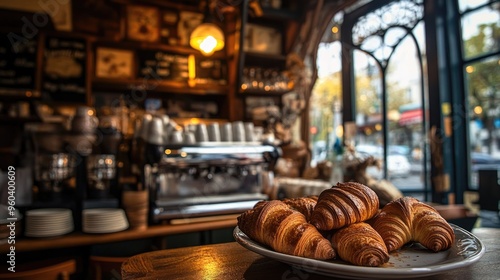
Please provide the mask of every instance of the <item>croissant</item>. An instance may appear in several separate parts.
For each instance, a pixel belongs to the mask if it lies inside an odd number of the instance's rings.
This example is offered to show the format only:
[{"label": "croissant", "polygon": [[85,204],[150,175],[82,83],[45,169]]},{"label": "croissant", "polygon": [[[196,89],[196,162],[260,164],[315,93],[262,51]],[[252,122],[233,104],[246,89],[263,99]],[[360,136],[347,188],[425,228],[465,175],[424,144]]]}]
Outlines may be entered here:
[{"label": "croissant", "polygon": [[335,186],[320,193],[317,204],[311,216],[310,223],[320,230],[326,230],[337,229],[353,223],[365,221],[371,218],[377,213],[379,206],[379,201],[375,192],[363,184],[352,182],[346,183],[339,183]]},{"label": "croissant", "polygon": [[237,219],[240,230],[253,240],[271,247],[275,251],[287,254],[309,258],[322,260],[331,259],[336,256],[335,252],[329,240],[322,236],[316,228],[307,222],[305,216],[299,212],[291,208],[284,202],[277,200],[273,200],[267,202],[258,204],[252,209],[248,210],[240,215]]},{"label": "croissant", "polygon": [[356,265],[365,266],[380,266],[389,261],[389,256],[388,251],[381,236],[368,223],[360,222],[358,223],[354,223],[340,229],[334,233],[331,239],[334,248],[341,259]]},{"label": "croissant", "polygon": [[[282,200],[281,201],[288,205],[291,208],[305,215],[307,221],[308,220],[309,220],[315,206],[317,202],[318,197],[316,196],[308,196],[308,197],[286,198]],[[254,207],[260,207],[262,203],[263,204],[267,203],[269,201],[263,200],[258,202],[257,203]]]},{"label": "croissant", "polygon": [[370,222],[375,230],[380,234],[384,241],[389,252],[395,251],[410,241],[418,242],[426,248],[436,252],[448,249],[454,243],[455,237],[454,231],[445,219],[432,207],[412,197],[403,197],[389,203],[381,209],[380,213]]},{"label": "croissant", "polygon": [[318,197],[316,196],[309,196],[309,197],[287,198],[283,199],[282,201],[290,207],[295,210],[301,213],[305,216],[306,220],[309,221],[315,206],[316,206]]}]

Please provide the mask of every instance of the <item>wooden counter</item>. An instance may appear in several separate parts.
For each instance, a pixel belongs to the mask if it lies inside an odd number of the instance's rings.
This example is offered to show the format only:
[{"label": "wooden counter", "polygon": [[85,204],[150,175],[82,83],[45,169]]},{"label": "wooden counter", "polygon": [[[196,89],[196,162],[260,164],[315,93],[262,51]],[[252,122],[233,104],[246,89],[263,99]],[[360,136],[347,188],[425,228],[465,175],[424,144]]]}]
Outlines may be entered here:
[{"label": "wooden counter", "polygon": [[[24,252],[48,249],[76,247],[115,242],[151,238],[177,234],[210,230],[234,227],[236,226],[236,215],[226,215],[228,216],[212,217],[201,221],[196,219],[188,220],[184,223],[161,225],[154,225],[150,226],[146,229],[140,230],[131,229],[115,233],[99,234],[90,234],[79,232],[74,232],[63,236],[50,238],[28,238],[22,237],[16,238],[16,242],[15,246],[16,252]],[[7,244],[0,244],[0,253],[5,254],[11,245]]]},{"label": "wooden counter", "polygon": [[[128,259],[122,266],[122,279],[333,279],[325,276],[299,270],[280,262],[260,255],[246,249],[237,243],[228,243],[155,251],[134,256]],[[479,228],[472,231],[483,243],[486,249],[485,254],[476,262],[470,265],[424,278],[427,279],[464,279],[473,280],[498,279],[499,274],[497,269],[500,265],[500,228]]]}]

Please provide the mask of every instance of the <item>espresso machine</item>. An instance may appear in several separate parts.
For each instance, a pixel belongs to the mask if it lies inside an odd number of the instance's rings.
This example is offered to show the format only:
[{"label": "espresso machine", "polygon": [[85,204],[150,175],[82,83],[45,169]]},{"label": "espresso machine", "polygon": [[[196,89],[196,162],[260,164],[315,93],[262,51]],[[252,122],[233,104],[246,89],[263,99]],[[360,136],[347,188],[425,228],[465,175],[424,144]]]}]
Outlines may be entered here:
[{"label": "espresso machine", "polygon": [[171,220],[207,216],[211,215],[236,214],[252,208],[259,201],[268,199],[268,195],[262,191],[262,173],[272,169],[280,154],[279,148],[269,145],[263,145],[259,143],[246,143],[220,142],[218,143],[211,143],[187,145],[167,145],[164,149],[162,158],[156,163],[149,163],[144,166],[144,183],[150,194],[150,219],[152,223],[165,222]]}]

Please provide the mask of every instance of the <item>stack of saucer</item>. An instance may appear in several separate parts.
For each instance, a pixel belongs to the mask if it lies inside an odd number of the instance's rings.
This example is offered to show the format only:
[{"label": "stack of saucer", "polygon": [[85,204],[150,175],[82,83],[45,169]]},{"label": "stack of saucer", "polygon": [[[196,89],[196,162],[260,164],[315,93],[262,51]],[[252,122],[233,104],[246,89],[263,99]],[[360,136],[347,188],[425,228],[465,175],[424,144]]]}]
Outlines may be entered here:
[{"label": "stack of saucer", "polygon": [[29,237],[51,237],[63,235],[73,231],[74,227],[72,213],[71,209],[57,208],[47,208],[43,209],[28,210],[25,215],[26,219],[26,224],[25,235]]},{"label": "stack of saucer", "polygon": [[129,225],[125,213],[123,209],[109,208],[96,208],[94,209],[86,209],[82,211],[82,220],[83,232],[90,233],[109,233],[121,231],[127,229]]}]

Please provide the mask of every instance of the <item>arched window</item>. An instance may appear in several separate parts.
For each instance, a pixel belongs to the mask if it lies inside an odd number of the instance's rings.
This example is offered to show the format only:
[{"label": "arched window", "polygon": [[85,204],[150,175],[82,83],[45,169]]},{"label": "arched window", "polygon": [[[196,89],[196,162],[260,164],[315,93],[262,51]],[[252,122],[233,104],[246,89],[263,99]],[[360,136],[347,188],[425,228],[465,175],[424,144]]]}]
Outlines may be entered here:
[{"label": "arched window", "polygon": [[388,179],[404,193],[429,201],[463,203],[464,191],[478,189],[477,171],[485,164],[494,168],[500,168],[500,101],[499,97],[500,33],[500,0],[453,0],[437,1],[415,0],[379,0],[375,1],[361,1],[334,15],[318,51],[318,79],[313,90],[310,111],[313,162],[326,158],[337,161],[339,157],[334,148],[340,140],[353,143],[359,152],[379,158],[383,163],[381,170],[369,169],[371,177]]},{"label": "arched window", "polygon": [[[377,179],[388,178],[399,188],[407,192],[413,192],[424,199],[428,188],[425,164],[426,160],[425,121],[426,99],[424,66],[425,60],[422,1],[385,1],[384,5],[379,5],[377,0],[363,6],[339,13],[333,17],[329,36],[325,36],[327,42],[320,44],[318,56],[318,81],[314,87],[311,104],[311,137],[313,160],[317,161],[327,158],[337,161],[335,150],[342,138],[354,142],[357,152],[380,159],[383,164],[380,170],[375,167],[368,168],[368,174]],[[354,132],[346,131],[349,135],[345,135],[340,127],[347,122],[352,124],[343,127],[355,127]]]}]

